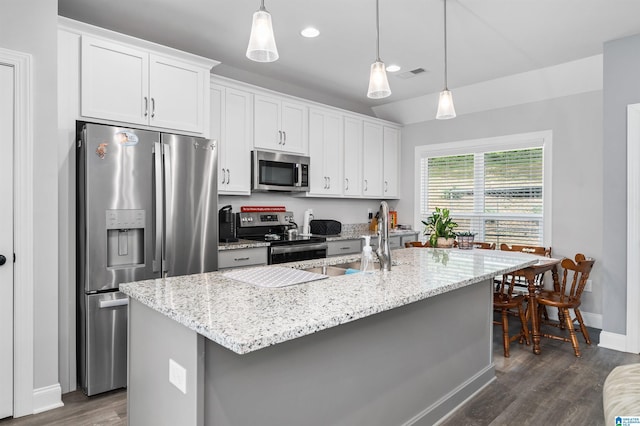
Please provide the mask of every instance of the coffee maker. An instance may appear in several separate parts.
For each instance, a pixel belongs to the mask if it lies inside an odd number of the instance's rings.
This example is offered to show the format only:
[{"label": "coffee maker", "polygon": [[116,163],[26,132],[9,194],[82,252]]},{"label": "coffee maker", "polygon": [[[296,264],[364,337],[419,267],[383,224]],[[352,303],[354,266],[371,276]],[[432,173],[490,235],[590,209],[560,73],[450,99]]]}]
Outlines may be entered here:
[{"label": "coffee maker", "polygon": [[235,216],[232,210],[232,205],[226,205],[219,210],[219,242],[237,242],[238,240],[235,236]]}]

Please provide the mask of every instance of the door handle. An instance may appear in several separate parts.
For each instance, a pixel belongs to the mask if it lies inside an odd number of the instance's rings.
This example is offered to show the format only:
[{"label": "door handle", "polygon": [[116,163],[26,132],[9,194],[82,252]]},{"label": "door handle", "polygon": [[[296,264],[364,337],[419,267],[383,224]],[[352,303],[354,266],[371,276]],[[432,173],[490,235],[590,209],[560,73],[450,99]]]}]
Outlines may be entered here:
[{"label": "door handle", "polygon": [[222,179],[221,184],[225,184],[226,170],[227,169],[223,168],[221,169],[222,173],[221,172],[222,176]]},{"label": "door handle", "polygon": [[388,192],[388,181],[386,181],[384,182],[385,186],[384,192]]},{"label": "door handle", "polygon": [[151,101],[151,117],[154,118],[155,116],[155,100],[152,96]]},{"label": "door handle", "polygon": [[230,169],[227,169],[226,174],[226,184],[229,184],[230,182]]},{"label": "door handle", "polygon": [[286,143],[287,135],[286,136],[286,131],[284,131],[282,132],[284,136],[283,141],[283,145],[287,144]]},{"label": "door handle", "polygon": [[330,177],[327,177],[328,181],[328,188],[329,190],[331,186],[331,182]]},{"label": "door handle", "polygon": [[349,179],[347,178],[345,178],[345,184],[346,182],[345,189],[345,190],[349,190]]},{"label": "door handle", "polygon": [[4,265],[6,262],[6,257],[4,255],[0,255],[0,266]]},{"label": "door handle", "polygon": [[148,97],[145,96],[144,99],[144,105],[145,103],[144,110],[144,117],[147,117],[148,115]]},{"label": "door handle", "polygon": [[365,185],[364,190],[365,191],[369,190],[368,189],[368,182],[365,178],[364,183]]},{"label": "door handle", "polygon": [[130,299],[126,298],[122,298],[118,299],[108,300],[103,300],[99,301],[99,308],[110,308],[129,305],[128,304]]},{"label": "door handle", "polygon": [[279,140],[278,144],[283,144],[283,137],[282,133],[284,133],[280,130],[278,131],[279,135]]}]

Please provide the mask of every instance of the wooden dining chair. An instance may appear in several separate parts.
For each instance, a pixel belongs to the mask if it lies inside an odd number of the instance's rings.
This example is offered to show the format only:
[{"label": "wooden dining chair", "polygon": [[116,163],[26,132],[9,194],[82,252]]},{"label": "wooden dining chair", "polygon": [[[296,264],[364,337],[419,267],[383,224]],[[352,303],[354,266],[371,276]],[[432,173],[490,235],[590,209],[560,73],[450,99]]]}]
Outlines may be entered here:
[{"label": "wooden dining chair", "polygon": [[[504,357],[506,358],[510,357],[510,343],[518,339],[521,344],[524,340],[528,346],[530,343],[529,333],[523,305],[525,295],[514,293],[514,287],[516,280],[515,275],[505,275],[493,295],[493,310],[501,314],[501,320],[493,323],[497,325],[502,325]],[[521,324],[520,333],[513,336],[509,336],[509,332],[508,317],[514,315],[518,317]]]},{"label": "wooden dining chair", "polygon": [[[514,244],[510,245],[503,242],[500,246],[500,250],[507,251],[513,251],[527,253],[547,257],[551,257],[552,248],[548,247],[531,245],[526,245]],[[527,287],[529,285],[523,277],[518,277],[514,286],[519,287],[518,291],[524,294],[528,293]],[[535,282],[537,287],[542,287],[543,285],[544,274],[536,275]]]},{"label": "wooden dining chair", "polygon": [[477,241],[473,241],[472,244],[474,248],[482,249],[486,249],[493,250],[496,248],[496,243],[492,243]]},{"label": "wooden dining chair", "polygon": [[414,247],[424,248],[431,247],[429,241],[426,241],[425,244],[423,244],[419,241],[412,241],[408,242],[405,242],[405,248],[409,248]]},{"label": "wooden dining chair", "polygon": [[[553,290],[541,290],[537,296],[539,323],[551,325],[561,329],[566,329],[570,333],[568,337],[545,333],[540,334],[545,337],[572,343],[576,358],[581,356],[576,332],[578,331],[574,326],[574,322],[578,321],[578,325],[587,345],[591,345],[591,340],[579,309],[581,302],[581,296],[594,264],[595,260],[591,258],[587,258],[579,252],[575,257],[575,261],[568,258],[563,259],[561,263],[563,270],[562,280],[558,288]],[[557,322],[542,317],[546,306],[558,308],[559,313]],[[572,318],[570,310],[574,310],[575,318]]]}]

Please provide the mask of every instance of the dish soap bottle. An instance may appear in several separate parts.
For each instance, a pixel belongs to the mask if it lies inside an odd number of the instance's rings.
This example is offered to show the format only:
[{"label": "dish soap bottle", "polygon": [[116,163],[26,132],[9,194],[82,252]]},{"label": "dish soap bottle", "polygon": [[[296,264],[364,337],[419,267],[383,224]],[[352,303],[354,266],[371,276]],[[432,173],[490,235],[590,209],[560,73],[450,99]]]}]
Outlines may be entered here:
[{"label": "dish soap bottle", "polygon": [[362,252],[361,261],[361,271],[365,274],[370,274],[374,272],[373,257],[372,248],[370,245],[370,236],[367,235],[363,236],[364,240],[365,240]]}]

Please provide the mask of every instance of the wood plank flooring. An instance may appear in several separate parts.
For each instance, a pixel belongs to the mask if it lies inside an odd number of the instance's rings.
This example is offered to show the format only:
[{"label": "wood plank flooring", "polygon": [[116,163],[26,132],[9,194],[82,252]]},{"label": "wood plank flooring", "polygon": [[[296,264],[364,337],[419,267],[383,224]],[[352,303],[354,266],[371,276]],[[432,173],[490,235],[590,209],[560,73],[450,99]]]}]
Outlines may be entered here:
[{"label": "wood plank flooring", "polygon": [[[511,348],[511,358],[504,358],[502,354],[501,330],[498,325],[494,329],[493,348],[497,379],[440,424],[444,426],[463,425],[467,426],[528,425],[603,425],[602,386],[607,375],[615,366],[640,362],[640,355],[628,354],[597,347],[599,330],[590,329],[593,344],[588,347],[580,337],[582,358],[575,358],[570,344],[549,339],[542,339],[542,354],[537,356],[532,353],[531,347],[514,343]],[[78,391],[63,395],[64,407],[36,415],[13,419],[0,420],[0,426],[25,426],[126,425],[126,391],[121,390],[88,398]],[[517,330],[516,321],[509,321],[514,328],[512,332]]]}]

